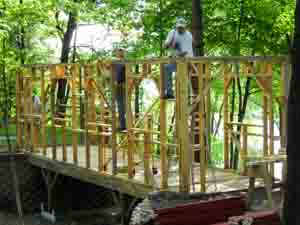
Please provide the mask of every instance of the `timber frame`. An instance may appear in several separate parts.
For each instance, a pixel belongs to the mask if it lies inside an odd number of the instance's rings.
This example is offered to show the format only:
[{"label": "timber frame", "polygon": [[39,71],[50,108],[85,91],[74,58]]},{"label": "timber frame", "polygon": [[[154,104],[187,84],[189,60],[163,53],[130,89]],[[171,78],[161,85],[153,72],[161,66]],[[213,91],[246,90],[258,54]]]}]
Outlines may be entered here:
[{"label": "timber frame", "polygon": [[[212,83],[217,80],[222,80],[224,88],[223,127],[224,133],[224,169],[229,169],[230,147],[231,142],[240,148],[240,157],[242,161],[242,173],[246,174],[246,162],[248,158],[248,137],[252,135],[263,137],[263,154],[260,158],[274,156],[274,119],[273,104],[277,101],[280,106],[280,140],[281,150],[286,148],[286,99],[290,65],[287,57],[251,57],[227,57],[171,58],[163,58],[143,60],[115,61],[101,61],[91,64],[71,64],[27,65],[20,68],[17,73],[16,85],[17,119],[17,147],[30,155],[30,162],[37,166],[114,189],[118,187],[124,188],[124,192],[144,197],[148,192],[156,190],[168,190],[170,186],[170,165],[177,162],[175,176],[179,183],[177,191],[190,192],[195,178],[199,185],[198,191],[205,192],[207,188],[207,170],[209,166],[208,153],[213,151],[211,141],[211,95]],[[239,77],[253,77],[262,92],[262,124],[238,123],[230,120],[229,99],[231,82]],[[132,106],[134,91],[146,79],[153,81],[159,94],[149,107],[136,116]],[[174,101],[163,98],[161,90],[163,86],[164,65],[168,63],[176,63],[177,67],[175,86],[176,97]],[[118,114],[116,110],[116,88],[125,88],[127,133],[118,133]],[[55,96],[58,79],[66,79],[70,93],[69,100],[65,106],[56,101]],[[115,80],[114,63],[124,63],[126,68],[126,80],[125,87],[119,87]],[[33,88],[38,88],[41,95],[41,112],[35,112],[32,102]],[[279,95],[273,92],[275,68],[279,68],[281,78]],[[190,77],[198,79],[199,93],[190,93]],[[170,106],[175,108],[175,123],[171,124],[168,113]],[[153,170],[158,170],[160,175],[159,184],[155,184]],[[199,141],[195,145],[190,133],[198,132]],[[262,134],[250,133],[252,126],[262,130]],[[159,108],[159,118],[155,118],[152,112],[153,108]],[[196,161],[194,151],[200,151],[199,163],[190,163]],[[201,172],[193,179],[191,178],[196,166]],[[241,126],[241,133],[233,128],[237,126]],[[154,157],[155,149],[159,154],[159,159]],[[65,108],[64,113],[57,110],[61,107]],[[272,175],[274,169],[271,164],[270,171]],[[137,181],[137,176],[144,177]],[[190,122],[192,116],[195,122]],[[72,137],[68,142],[68,135]],[[141,68],[138,72],[135,67]],[[90,171],[90,176],[85,172]],[[99,178],[94,179],[98,174]]]}]

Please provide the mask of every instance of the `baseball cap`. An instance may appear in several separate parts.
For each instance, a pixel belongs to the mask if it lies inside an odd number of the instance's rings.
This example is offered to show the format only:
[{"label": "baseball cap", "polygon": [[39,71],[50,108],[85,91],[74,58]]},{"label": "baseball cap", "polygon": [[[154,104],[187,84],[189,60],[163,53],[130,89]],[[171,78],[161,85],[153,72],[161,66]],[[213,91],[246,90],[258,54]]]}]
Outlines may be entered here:
[{"label": "baseball cap", "polygon": [[180,27],[184,27],[182,28],[186,27],[186,23],[185,19],[181,18],[178,18],[176,22],[176,28]]}]

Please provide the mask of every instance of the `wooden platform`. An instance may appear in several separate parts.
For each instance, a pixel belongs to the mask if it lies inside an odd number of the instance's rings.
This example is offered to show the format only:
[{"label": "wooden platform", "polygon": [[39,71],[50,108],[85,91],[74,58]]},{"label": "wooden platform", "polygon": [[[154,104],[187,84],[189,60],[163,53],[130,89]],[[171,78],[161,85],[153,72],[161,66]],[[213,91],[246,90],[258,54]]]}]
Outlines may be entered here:
[{"label": "wooden platform", "polygon": [[[87,182],[91,183],[134,196],[139,197],[145,197],[150,192],[160,190],[160,171],[155,175],[153,175],[154,185],[146,185],[144,182],[143,166],[142,162],[136,166],[136,174],[132,179],[128,179],[127,172],[120,171],[117,175],[112,175],[110,165],[108,168],[108,172],[104,173],[98,172],[98,152],[96,146],[91,146],[91,166],[89,169],[85,167],[86,163],[85,156],[85,151],[84,147],[78,148],[78,165],[75,165],[72,158],[72,148],[70,145],[67,149],[67,159],[64,163],[62,155],[62,148],[57,148],[57,160],[52,160],[52,152],[50,148],[47,149],[47,155],[45,156],[41,153],[28,153],[29,157],[29,162],[35,166],[53,171],[54,172],[75,178]],[[207,172],[207,192],[223,192],[239,190],[243,190],[248,188],[249,181],[248,177],[240,175],[229,170],[217,169],[209,168]],[[179,191],[179,184],[178,167],[175,160],[170,168],[168,184],[169,183],[168,191]],[[199,183],[200,175],[200,171],[199,166],[195,166],[193,171],[194,183],[190,188],[191,192],[200,192],[200,187]],[[118,168],[124,167],[126,160],[122,160],[122,155],[118,156]],[[262,180],[258,179],[256,185],[262,185]],[[155,164],[159,165],[159,160]]]}]

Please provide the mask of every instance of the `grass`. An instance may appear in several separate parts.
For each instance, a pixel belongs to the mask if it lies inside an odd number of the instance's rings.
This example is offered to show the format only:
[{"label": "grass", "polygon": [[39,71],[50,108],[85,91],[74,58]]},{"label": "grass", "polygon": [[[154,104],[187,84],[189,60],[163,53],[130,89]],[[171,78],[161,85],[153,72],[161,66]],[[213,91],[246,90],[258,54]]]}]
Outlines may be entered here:
[{"label": "grass", "polygon": [[[9,135],[11,138],[11,142],[12,144],[16,143],[16,125],[14,124],[10,124],[8,128],[9,130]],[[6,137],[6,130],[4,127],[0,127],[0,145],[5,145],[7,144]],[[57,128],[56,131],[56,141],[58,145],[61,144],[62,144],[62,130],[61,128]],[[72,144],[72,132],[68,130],[65,131],[66,137],[66,142],[68,145]],[[47,127],[46,130],[47,144],[49,145],[52,143],[51,138],[51,127]],[[38,139],[41,140],[41,133],[39,129],[39,134]],[[78,143],[80,140],[80,135],[78,135]]]}]

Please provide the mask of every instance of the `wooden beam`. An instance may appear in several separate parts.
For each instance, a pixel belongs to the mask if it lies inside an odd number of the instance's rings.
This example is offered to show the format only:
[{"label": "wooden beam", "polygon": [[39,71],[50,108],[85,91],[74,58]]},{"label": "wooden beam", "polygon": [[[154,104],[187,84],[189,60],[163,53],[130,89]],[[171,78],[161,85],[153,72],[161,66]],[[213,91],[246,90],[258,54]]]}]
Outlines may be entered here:
[{"label": "wooden beam", "polygon": [[268,156],[268,97],[266,96],[264,90],[263,92],[262,100],[263,104],[263,136],[263,150],[264,156]]},{"label": "wooden beam", "polygon": [[86,168],[90,168],[90,142],[89,131],[89,127],[88,123],[90,118],[89,117],[89,100],[90,102],[89,96],[90,88],[89,84],[90,78],[89,80],[90,72],[90,65],[84,65],[84,81],[85,87],[84,91],[85,95],[84,108],[85,108],[84,112],[85,116],[85,142]]},{"label": "wooden beam", "polygon": [[[268,79],[269,85],[269,92],[270,92],[268,96],[268,106],[269,120],[268,118],[269,124],[269,134],[268,136],[270,137],[269,142],[269,155],[274,155],[274,124],[273,105],[273,99],[272,80],[272,76]],[[272,64],[267,64],[267,73],[272,75],[273,72],[272,68]],[[273,177],[274,175],[274,165],[273,163],[270,167],[270,172]]]},{"label": "wooden beam", "polygon": [[[106,158],[106,150],[107,146],[106,143],[106,139],[105,135],[101,134],[99,139],[98,148],[98,158],[99,172],[106,172],[108,165],[105,164]],[[101,115],[101,121],[105,124],[107,119],[105,118],[106,114],[106,112],[104,102],[101,102],[101,110],[102,108]],[[100,128],[100,132],[102,133],[106,131],[106,128],[104,127],[98,127]]]},{"label": "wooden beam", "polygon": [[248,156],[248,127],[247,125],[243,125],[241,129],[242,135],[242,147],[240,153],[240,158],[242,163],[241,170],[242,174],[245,175],[246,175],[246,160]]},{"label": "wooden beam", "polygon": [[203,69],[203,64],[198,64],[198,74],[199,74],[198,78],[198,82],[199,92],[198,94],[201,98],[198,109],[199,109],[199,123],[198,121],[199,127],[199,135],[200,155],[199,153],[200,159],[199,158],[200,163],[200,191],[202,192],[206,192],[206,156],[205,135],[205,122],[206,124],[205,117],[205,97],[202,92],[204,88],[205,77]]},{"label": "wooden beam", "polygon": [[127,131],[128,151],[127,149],[128,165],[128,178],[130,179],[134,177],[134,172],[135,174],[134,167],[134,134],[132,130],[133,126],[133,120],[131,104],[131,92],[130,87],[131,82],[132,82],[130,78],[131,72],[131,64],[127,64],[125,65],[126,69],[125,68],[126,74],[126,98],[125,103],[126,101],[126,115]]},{"label": "wooden beam", "polygon": [[110,108],[112,116],[112,128],[111,126],[112,132],[111,142],[112,160],[112,174],[117,174],[117,125],[116,106],[116,74],[115,67],[113,66],[111,66],[111,70],[112,76],[110,85],[111,87],[111,106]]},{"label": "wooden beam", "polygon": [[[56,160],[57,156],[56,155],[56,123],[55,119],[56,115],[55,104],[55,95],[56,85],[56,81],[55,79],[51,79],[51,97],[50,95],[51,101],[50,99],[51,103],[50,107],[51,109],[51,121],[52,125],[51,132],[52,155],[52,159],[55,160]],[[55,70],[52,69],[51,74],[53,76],[55,76]]]},{"label": "wooden beam", "polygon": [[77,112],[76,108],[77,102],[76,89],[77,91],[77,83],[76,81],[78,77],[80,66],[78,65],[72,65],[71,72],[72,81],[71,85],[72,101],[72,143],[73,157],[73,161],[77,166],[78,162],[78,133],[73,131],[78,129],[78,127],[77,122],[78,124]]},{"label": "wooden beam", "polygon": [[161,190],[167,190],[168,188],[168,164],[167,159],[168,161],[167,150],[167,144],[166,146],[167,140],[167,123],[166,108],[167,104],[165,99],[163,98],[164,96],[163,89],[164,91],[164,75],[165,77],[164,70],[164,64],[161,64],[160,67],[160,118],[160,143],[161,141],[160,150],[160,160],[161,178],[161,182],[160,186]]},{"label": "wooden beam", "polygon": [[152,152],[152,145],[153,137],[151,131],[153,129],[152,126],[153,121],[152,120],[152,116],[148,116],[145,122],[146,126],[146,128],[144,134],[144,180],[145,184],[150,185],[148,184],[153,184],[152,179],[152,172],[150,167],[150,163]]},{"label": "wooden beam", "polygon": [[[33,70],[31,73],[31,77],[29,78],[28,79],[28,94],[29,112],[30,115],[33,115],[34,111],[33,106],[32,96],[33,98],[32,92],[33,94],[33,72],[34,74]],[[31,116],[29,117],[30,123],[30,133],[31,147],[31,151],[33,151],[33,153],[36,149],[36,143],[35,126],[35,121],[33,116]]]},{"label": "wooden beam", "polygon": [[129,180],[124,177],[120,176],[115,176],[107,174],[103,174],[99,175],[99,173],[95,171],[74,165],[69,163],[54,161],[45,157],[32,154],[28,154],[28,160],[32,165],[52,171],[63,175],[68,176],[93,184],[113,190],[125,193],[132,196],[136,196],[141,198],[145,198],[149,193],[153,191],[153,189],[150,185],[146,185],[142,183],[135,181],[131,179]]},{"label": "wooden beam", "polygon": [[66,123],[64,120],[62,123],[62,129],[61,127],[62,135],[62,149],[63,157],[62,157],[64,162],[68,161],[67,160],[67,150],[66,135]]},{"label": "wooden beam", "polygon": [[232,79],[233,78],[228,78],[229,74],[228,69],[228,65],[223,65],[224,86],[224,104],[223,108],[224,112],[223,126],[224,132],[224,167],[225,169],[229,169],[229,134],[228,129],[229,115],[228,106],[229,108],[228,101],[228,92],[229,84],[231,83]]},{"label": "wooden beam", "polygon": [[42,145],[42,149],[43,155],[46,155],[47,153],[47,134],[46,130],[47,122],[46,102],[45,82],[45,69],[43,68],[41,68],[41,122],[41,133]]},{"label": "wooden beam", "polygon": [[[205,64],[205,89],[208,88],[207,92],[205,94],[204,92],[205,100],[205,111],[206,123],[204,133],[206,137],[206,152],[209,152],[210,155],[211,151],[210,153],[211,147],[211,85],[209,84],[213,83],[211,81],[211,64]],[[205,161],[205,165],[207,168],[207,155],[206,153]]]},{"label": "wooden beam", "polygon": [[26,151],[29,151],[30,137],[31,139],[30,132],[30,124],[29,117],[24,115],[29,114],[29,102],[27,102],[32,99],[29,99],[28,101],[29,96],[29,83],[28,78],[23,78],[23,80],[24,94],[23,100],[24,104],[24,111],[23,115],[24,117],[24,121],[25,143],[25,147]]},{"label": "wooden beam", "polygon": [[188,121],[189,117],[188,112],[188,63],[177,63],[176,86],[176,102],[178,111],[176,112],[177,116],[177,126],[178,140],[180,156],[180,178],[181,176],[180,183],[180,192],[190,192],[191,164],[192,154],[189,144],[189,136],[188,131],[189,133]]},{"label": "wooden beam", "polygon": [[22,88],[21,81],[21,69],[18,69],[17,71],[16,84],[16,117],[17,135],[17,148],[20,149],[23,147],[22,136],[23,136],[22,131],[22,126],[23,126],[21,122],[22,104],[21,103],[21,86]]}]

